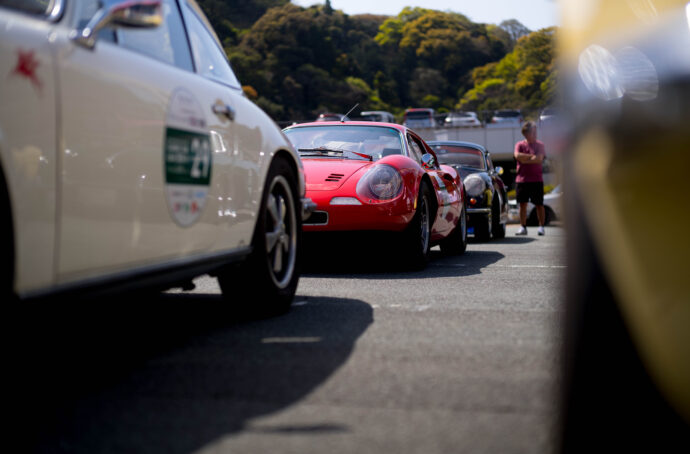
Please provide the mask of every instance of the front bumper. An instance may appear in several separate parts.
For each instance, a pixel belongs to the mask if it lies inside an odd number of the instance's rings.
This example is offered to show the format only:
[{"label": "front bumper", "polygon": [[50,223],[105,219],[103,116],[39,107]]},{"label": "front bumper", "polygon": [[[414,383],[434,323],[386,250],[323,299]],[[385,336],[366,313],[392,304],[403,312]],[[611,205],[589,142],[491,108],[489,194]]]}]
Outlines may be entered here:
[{"label": "front bumper", "polygon": [[312,214],[303,223],[304,232],[327,231],[378,230],[401,231],[407,226],[414,216],[415,212],[414,201],[401,196],[390,201],[373,203],[369,203],[361,201],[359,205],[331,205],[332,197],[343,197],[330,191],[314,191],[309,194],[316,206]]},{"label": "front bumper", "polygon": [[467,213],[471,215],[474,214],[488,214],[491,212],[491,208],[467,208]]},{"label": "front bumper", "polygon": [[303,221],[307,220],[315,210],[317,206],[311,199],[307,197],[303,197],[301,200],[302,213],[301,215]]}]

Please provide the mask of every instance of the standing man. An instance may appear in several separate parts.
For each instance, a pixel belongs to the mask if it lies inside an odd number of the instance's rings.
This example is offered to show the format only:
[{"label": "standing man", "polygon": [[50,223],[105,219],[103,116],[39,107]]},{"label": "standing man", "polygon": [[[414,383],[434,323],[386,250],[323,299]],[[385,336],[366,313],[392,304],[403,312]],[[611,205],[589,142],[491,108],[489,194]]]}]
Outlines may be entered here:
[{"label": "standing man", "polygon": [[542,170],[542,164],[545,157],[545,148],[543,143],[537,140],[537,128],[535,122],[529,121],[524,123],[521,130],[525,140],[519,142],[515,145],[514,156],[517,161],[516,192],[516,198],[519,205],[519,214],[521,226],[516,235],[527,235],[526,221],[527,217],[527,205],[530,200],[536,207],[539,225],[538,234],[544,236],[544,228],[545,212],[543,204],[544,188]]}]

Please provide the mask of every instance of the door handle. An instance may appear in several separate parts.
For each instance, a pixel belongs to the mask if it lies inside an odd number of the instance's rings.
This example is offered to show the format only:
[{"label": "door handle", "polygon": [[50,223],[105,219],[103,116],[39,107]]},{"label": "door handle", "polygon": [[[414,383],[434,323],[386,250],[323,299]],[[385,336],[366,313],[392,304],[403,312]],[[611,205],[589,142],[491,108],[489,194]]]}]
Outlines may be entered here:
[{"label": "door handle", "polygon": [[219,101],[212,105],[212,109],[213,113],[220,116],[224,116],[230,120],[230,121],[234,121],[236,112],[232,107]]}]

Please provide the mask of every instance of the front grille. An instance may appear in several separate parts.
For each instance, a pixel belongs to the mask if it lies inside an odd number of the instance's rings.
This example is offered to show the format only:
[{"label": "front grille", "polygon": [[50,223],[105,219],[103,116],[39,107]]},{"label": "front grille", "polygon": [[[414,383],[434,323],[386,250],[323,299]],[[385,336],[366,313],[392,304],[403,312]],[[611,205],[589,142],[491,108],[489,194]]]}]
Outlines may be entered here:
[{"label": "front grille", "polygon": [[324,180],[326,181],[333,182],[337,182],[341,180],[344,176],[344,174],[340,174],[332,173]]},{"label": "front grille", "polygon": [[324,225],[328,224],[328,213],[324,211],[313,211],[307,219],[303,221],[303,225]]}]

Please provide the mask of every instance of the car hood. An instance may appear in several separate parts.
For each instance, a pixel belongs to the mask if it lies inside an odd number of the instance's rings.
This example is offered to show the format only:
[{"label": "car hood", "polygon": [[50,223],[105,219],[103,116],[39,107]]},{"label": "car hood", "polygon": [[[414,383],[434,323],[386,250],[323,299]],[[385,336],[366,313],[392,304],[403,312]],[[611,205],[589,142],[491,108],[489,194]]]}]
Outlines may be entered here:
[{"label": "car hood", "polygon": [[306,182],[306,187],[307,191],[321,191],[334,190],[339,188],[354,174],[363,168],[371,166],[372,162],[363,160],[337,159],[308,159],[302,158]]}]

